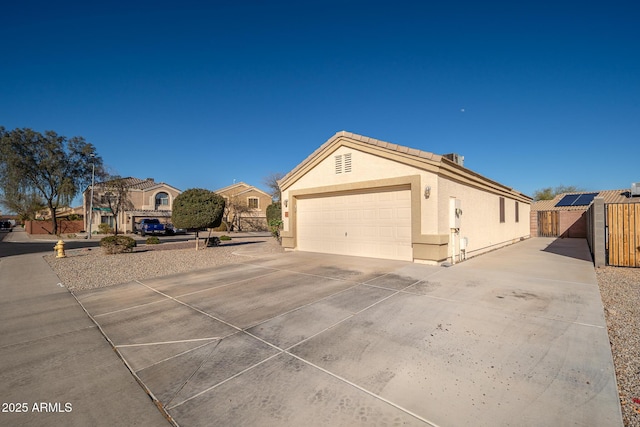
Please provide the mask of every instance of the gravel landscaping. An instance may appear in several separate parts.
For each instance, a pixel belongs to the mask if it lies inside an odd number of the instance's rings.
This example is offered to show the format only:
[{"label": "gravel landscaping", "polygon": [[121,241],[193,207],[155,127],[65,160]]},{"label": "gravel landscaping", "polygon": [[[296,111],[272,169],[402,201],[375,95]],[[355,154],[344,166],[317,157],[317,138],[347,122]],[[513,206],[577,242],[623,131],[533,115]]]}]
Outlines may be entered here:
[{"label": "gravel landscaping", "polygon": [[273,237],[244,237],[223,242],[219,247],[206,247],[200,242],[200,249],[196,252],[195,241],[172,243],[166,243],[136,246],[133,253],[105,255],[102,248],[84,249],[75,249],[66,251],[67,257],[58,259],[53,255],[46,255],[45,259],[57,274],[63,284],[72,291],[76,291],[109,286],[122,283],[162,276],[231,263],[244,262],[251,258],[267,256],[284,251]]},{"label": "gravel landscaping", "polygon": [[[156,245],[141,245],[131,253],[104,256],[101,248],[89,249],[78,249],[67,251],[67,258],[57,259],[52,255],[44,256],[64,285],[72,291],[108,286],[121,283],[178,273],[230,263],[244,262],[252,258],[268,256],[284,251],[276,240],[270,237],[235,239],[224,243],[220,246],[195,250],[195,242],[167,243]],[[607,267],[595,269],[605,314],[619,391],[624,423],[625,427],[640,427],[640,269]]]},{"label": "gravel landscaping", "polygon": [[596,269],[596,273],[604,308],[615,369],[622,410],[624,425],[628,427],[640,427],[640,268],[605,267]]}]

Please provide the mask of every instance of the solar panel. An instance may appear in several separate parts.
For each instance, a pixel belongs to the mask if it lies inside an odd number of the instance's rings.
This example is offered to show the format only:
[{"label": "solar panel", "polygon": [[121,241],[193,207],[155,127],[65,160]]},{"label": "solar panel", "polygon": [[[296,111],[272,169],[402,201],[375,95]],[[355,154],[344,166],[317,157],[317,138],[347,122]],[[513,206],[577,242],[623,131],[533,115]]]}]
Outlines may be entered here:
[{"label": "solar panel", "polygon": [[584,206],[589,205],[598,194],[599,193],[584,193],[586,194],[581,194],[578,198],[573,204],[573,206]]},{"label": "solar panel", "polygon": [[581,194],[569,194],[565,196],[554,206],[558,207],[565,206],[572,206],[575,201],[577,200],[580,195]]},{"label": "solar panel", "polygon": [[593,200],[599,193],[585,193],[581,194],[569,194],[563,197],[554,207],[579,206],[586,206],[590,204]]}]

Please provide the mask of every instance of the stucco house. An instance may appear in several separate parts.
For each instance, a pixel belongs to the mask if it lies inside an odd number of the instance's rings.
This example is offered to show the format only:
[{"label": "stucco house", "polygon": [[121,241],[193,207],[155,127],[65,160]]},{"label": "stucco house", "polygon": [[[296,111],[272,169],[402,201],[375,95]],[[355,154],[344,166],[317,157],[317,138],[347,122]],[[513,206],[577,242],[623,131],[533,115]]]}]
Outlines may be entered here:
[{"label": "stucco house", "polygon": [[227,224],[231,231],[262,231],[267,230],[266,209],[272,202],[272,196],[254,186],[247,184],[243,182],[239,182],[223,188],[213,191],[225,198],[226,204],[223,221]]},{"label": "stucco house", "polygon": [[283,227],[282,242],[285,249],[402,260],[434,264],[454,262],[530,237],[529,221],[531,198],[511,188],[487,178],[463,166],[463,157],[455,154],[439,155],[343,131],[337,133],[281,179]]},{"label": "stucco house", "polygon": [[[125,209],[118,213],[118,232],[132,232],[135,223],[144,218],[157,218],[164,223],[170,222],[173,200],[182,192],[178,189],[163,182],[155,182],[154,178],[141,179],[132,177],[122,178],[128,197],[128,204]],[[87,214],[85,218],[85,229],[89,231],[89,221],[91,221],[91,230],[96,231],[99,223],[105,223],[113,227],[115,222],[114,216],[110,209],[106,194],[109,190],[109,182],[94,184],[93,211],[90,216],[91,185],[83,192],[83,209]]]}]

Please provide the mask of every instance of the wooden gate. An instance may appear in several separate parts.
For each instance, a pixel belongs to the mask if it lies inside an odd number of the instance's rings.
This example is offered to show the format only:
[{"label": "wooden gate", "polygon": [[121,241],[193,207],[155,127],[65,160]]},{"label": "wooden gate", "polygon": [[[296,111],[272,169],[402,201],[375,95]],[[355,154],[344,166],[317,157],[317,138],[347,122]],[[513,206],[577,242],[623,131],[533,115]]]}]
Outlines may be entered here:
[{"label": "wooden gate", "polygon": [[606,242],[607,264],[613,266],[636,267],[640,267],[640,203],[615,203],[615,204],[605,204],[606,218]]},{"label": "wooden gate", "polygon": [[538,211],[538,237],[559,237],[559,211]]}]

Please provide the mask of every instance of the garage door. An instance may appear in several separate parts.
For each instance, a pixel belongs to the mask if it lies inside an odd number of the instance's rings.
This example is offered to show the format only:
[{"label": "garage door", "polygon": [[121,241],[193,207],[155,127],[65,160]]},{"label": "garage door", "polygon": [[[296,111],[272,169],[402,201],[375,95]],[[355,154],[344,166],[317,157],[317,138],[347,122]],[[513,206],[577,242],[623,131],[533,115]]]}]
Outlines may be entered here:
[{"label": "garage door", "polygon": [[297,204],[297,246],[299,250],[306,251],[401,260],[412,261],[411,232],[411,197],[410,190],[399,190],[341,194],[325,197],[299,198]]}]

